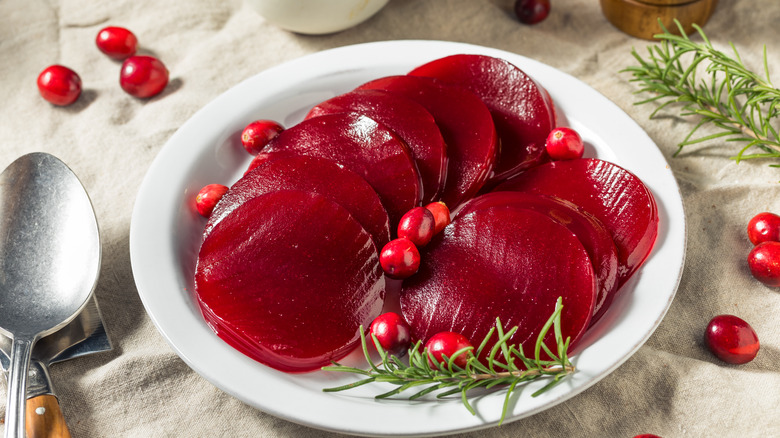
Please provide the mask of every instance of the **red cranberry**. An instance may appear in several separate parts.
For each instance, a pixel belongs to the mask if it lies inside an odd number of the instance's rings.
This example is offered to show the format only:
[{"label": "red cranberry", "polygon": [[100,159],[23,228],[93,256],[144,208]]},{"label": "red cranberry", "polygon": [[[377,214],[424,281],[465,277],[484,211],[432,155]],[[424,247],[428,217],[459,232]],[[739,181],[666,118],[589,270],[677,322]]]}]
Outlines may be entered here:
[{"label": "red cranberry", "polygon": [[196,196],[196,206],[199,213],[205,217],[209,217],[216,205],[228,190],[228,187],[220,184],[210,184],[202,188]]},{"label": "red cranberry", "polygon": [[111,58],[121,60],[126,58],[135,54],[137,49],[137,38],[132,32],[125,28],[109,26],[102,29],[98,32],[96,39],[96,44],[99,50]]},{"label": "red cranberry", "polygon": [[768,241],[759,244],[752,249],[748,256],[748,266],[753,276],[765,285],[773,287],[780,287],[780,242]]},{"label": "red cranberry", "polygon": [[633,438],[661,438],[660,436],[653,434],[639,434],[641,435],[637,435]]},{"label": "red cranberry", "polygon": [[397,232],[399,238],[407,238],[418,248],[424,246],[430,242],[434,234],[435,226],[435,221],[433,213],[425,207],[415,207],[404,214],[400,220],[398,227]]},{"label": "red cranberry", "polygon": [[544,20],[549,14],[551,7],[550,0],[518,0],[515,2],[514,9],[515,13],[520,22],[527,24],[535,24]]},{"label": "red cranberry", "polygon": [[[440,332],[429,339],[425,346],[428,352],[429,364],[435,368],[437,363],[443,362],[442,355],[446,355],[450,360],[456,352],[464,348],[473,347],[469,340],[462,335],[454,332]],[[468,354],[462,353],[455,358],[454,364],[461,368],[465,368],[468,360]]]},{"label": "red cranberry", "polygon": [[37,79],[37,86],[42,97],[49,102],[55,105],[62,106],[66,106],[76,101],[81,93],[81,80],[77,73],[67,67],[60,65],[52,65],[43,70],[39,75]]},{"label": "red cranberry", "polygon": [[434,217],[435,222],[434,235],[442,231],[451,221],[450,211],[444,202],[435,202],[428,204],[425,208],[431,211]]},{"label": "red cranberry", "polygon": [[750,221],[747,227],[747,232],[749,240],[755,245],[767,241],[780,241],[780,216],[767,212],[762,212],[753,217]]},{"label": "red cranberry", "polygon": [[756,356],[760,348],[759,340],[756,333],[750,325],[740,318],[732,315],[720,315],[713,318],[707,326],[705,334],[705,343],[715,356],[726,362],[734,364],[743,364],[752,361]]},{"label": "red cranberry", "polygon": [[120,77],[120,84],[123,90],[134,97],[142,98],[146,98],[154,96],[158,94],[166,87],[169,77],[169,72],[163,63],[154,57],[148,56],[131,56],[124,61],[121,68]]},{"label": "red cranberry", "polygon": [[256,155],[278,134],[284,129],[279,123],[269,120],[257,120],[246,126],[242,132],[241,139],[243,147],[252,155]]},{"label": "red cranberry", "polygon": [[393,312],[387,312],[377,317],[371,324],[369,328],[369,333],[375,336],[382,347],[385,351],[395,356],[402,357],[407,351],[411,343],[411,329],[408,323],[399,315]]},{"label": "red cranberry", "polygon": [[568,160],[582,158],[584,151],[584,146],[581,137],[575,130],[564,127],[559,127],[552,130],[548,136],[546,142],[546,150],[549,156],[554,160]]},{"label": "red cranberry", "polygon": [[385,245],[380,254],[380,263],[384,271],[389,277],[397,279],[404,279],[414,274],[418,271],[420,263],[420,254],[417,248],[410,240],[403,238],[399,238],[391,241]]}]

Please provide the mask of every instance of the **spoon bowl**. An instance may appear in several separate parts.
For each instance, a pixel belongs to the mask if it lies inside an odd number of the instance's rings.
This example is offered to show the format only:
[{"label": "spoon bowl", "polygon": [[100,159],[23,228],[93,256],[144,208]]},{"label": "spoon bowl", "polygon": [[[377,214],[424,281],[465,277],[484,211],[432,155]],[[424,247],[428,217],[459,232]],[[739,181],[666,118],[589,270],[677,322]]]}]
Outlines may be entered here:
[{"label": "spoon bowl", "polygon": [[54,156],[43,153],[32,153],[19,158],[0,174],[0,332],[13,339],[11,350],[5,436],[24,436],[24,405],[27,374],[32,347],[38,339],[57,330],[73,320],[84,307],[92,294],[98,279],[101,254],[98,226],[89,197],[78,179],[68,167]]}]

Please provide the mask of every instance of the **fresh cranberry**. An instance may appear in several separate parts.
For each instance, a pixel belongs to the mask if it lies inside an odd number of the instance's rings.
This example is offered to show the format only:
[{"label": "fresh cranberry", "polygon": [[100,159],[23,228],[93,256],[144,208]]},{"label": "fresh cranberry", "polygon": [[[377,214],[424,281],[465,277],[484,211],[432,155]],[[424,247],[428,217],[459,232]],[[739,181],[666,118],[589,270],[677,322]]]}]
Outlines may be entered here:
[{"label": "fresh cranberry", "polygon": [[[438,363],[443,362],[443,354],[450,360],[456,352],[464,348],[473,347],[469,340],[462,335],[454,332],[440,332],[429,339],[425,346],[428,352],[429,365],[436,367]],[[463,353],[455,357],[454,364],[461,368],[465,368],[468,360],[468,354]]]},{"label": "fresh cranberry", "polygon": [[149,56],[131,56],[124,61],[121,68],[120,77],[120,84],[123,90],[134,97],[142,98],[146,98],[154,96],[158,94],[168,85],[169,73],[164,64],[156,58]]},{"label": "fresh cranberry", "polygon": [[747,232],[749,240],[755,245],[767,241],[780,241],[780,216],[767,212],[762,212],[753,217],[750,221],[747,227]]},{"label": "fresh cranberry", "polygon": [[756,356],[760,348],[759,340],[756,333],[750,325],[740,318],[732,315],[720,315],[713,318],[707,326],[705,334],[705,343],[715,356],[726,362],[734,364],[743,364],[752,361]]},{"label": "fresh cranberry", "polygon": [[660,436],[653,434],[642,434],[634,436],[634,438],[661,438]]},{"label": "fresh cranberry", "polygon": [[39,75],[37,79],[37,86],[42,97],[49,102],[55,105],[62,106],[66,106],[71,104],[77,100],[81,93],[81,80],[77,73],[67,67],[60,65],[52,65],[43,70]]},{"label": "fresh cranberry", "polygon": [[269,120],[257,120],[246,126],[242,132],[241,139],[243,147],[252,155],[256,155],[278,134],[284,129],[279,123]]},{"label": "fresh cranberry", "polygon": [[581,137],[575,130],[565,127],[559,127],[552,130],[548,136],[546,142],[546,150],[549,156],[554,160],[568,160],[582,158],[584,151],[584,146]]},{"label": "fresh cranberry", "polygon": [[399,238],[408,238],[417,248],[427,245],[433,237],[435,228],[435,221],[433,213],[425,207],[415,207],[403,215],[399,222],[397,233]]},{"label": "fresh cranberry", "polygon": [[773,287],[780,287],[780,242],[768,241],[759,244],[752,249],[748,256],[748,266],[753,276],[765,285]]},{"label": "fresh cranberry", "polygon": [[98,32],[96,39],[96,45],[102,52],[111,58],[121,60],[133,55],[136,53],[138,40],[135,35],[127,29],[120,27],[109,26],[102,29]]},{"label": "fresh cranberry", "polygon": [[199,213],[205,217],[209,217],[216,205],[228,190],[228,187],[220,184],[210,184],[202,188],[196,196],[196,206]]},{"label": "fresh cranberry", "polygon": [[442,231],[451,221],[450,211],[446,204],[442,202],[434,202],[429,204],[424,207],[433,213],[435,224],[434,235]]},{"label": "fresh cranberry", "polygon": [[547,18],[551,8],[550,0],[518,0],[515,2],[514,9],[515,13],[520,22],[527,24],[536,24]]},{"label": "fresh cranberry", "polygon": [[386,352],[399,357],[403,356],[407,351],[411,343],[411,329],[409,325],[401,316],[394,312],[387,312],[377,317],[371,324],[369,328],[369,333],[375,336],[382,347]]},{"label": "fresh cranberry", "polygon": [[384,271],[389,277],[397,279],[404,279],[414,274],[418,271],[420,264],[420,254],[417,248],[409,239],[403,238],[399,238],[391,241],[385,245],[380,254],[380,263]]}]

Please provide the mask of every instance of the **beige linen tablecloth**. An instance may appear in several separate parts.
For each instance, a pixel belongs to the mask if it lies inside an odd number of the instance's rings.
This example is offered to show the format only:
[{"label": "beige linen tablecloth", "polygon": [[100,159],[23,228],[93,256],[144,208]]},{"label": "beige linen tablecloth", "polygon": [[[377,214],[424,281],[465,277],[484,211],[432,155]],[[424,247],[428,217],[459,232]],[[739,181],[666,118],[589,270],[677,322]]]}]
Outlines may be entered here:
[{"label": "beige linen tablecloth", "polygon": [[[285,437],[336,436],[278,419],[246,405],[219,390],[195,373],[174,353],[146,315],[133,281],[128,242],[131,214],[137,191],[148,167],[168,139],[197,110],[240,81],[279,63],[325,49],[363,42],[399,39],[424,39],[466,42],[498,48],[533,58],[575,76],[616,102],[648,132],[669,161],[681,189],[687,214],[688,246],[686,264],[677,295],[666,317],[646,345],[610,375],[581,394],[545,412],[496,428],[464,435],[476,437],[630,437],[643,432],[669,437],[721,437],[780,436],[780,328],[780,290],[764,287],[750,276],[745,259],[751,247],[744,230],[752,215],[765,210],[780,212],[780,171],[758,161],[737,164],[727,159],[734,151],[719,141],[695,148],[675,159],[670,155],[694,123],[671,115],[648,120],[652,107],[633,107],[635,86],[619,70],[633,63],[629,50],[649,44],[619,32],[605,20],[596,0],[553,0],[553,11],[547,20],[536,26],[519,25],[510,11],[511,0],[392,0],[377,16],[354,28],[328,36],[304,36],[284,31],[266,22],[241,0],[60,0],[3,0],[0,9],[0,169],[27,152],[44,151],[60,157],[79,175],[93,200],[102,231],[104,257],[97,295],[115,349],[111,352],[55,365],[51,371],[68,424],[76,437],[246,436]],[[732,40],[748,64],[759,70],[762,44],[768,44],[769,65],[780,72],[780,4],[775,0],[723,0],[705,29],[715,44],[725,49]],[[123,25],[137,34],[142,50],[159,56],[171,71],[171,83],[162,95],[149,100],[132,99],[118,87],[119,64],[100,53],[93,44],[97,31],[105,25]],[[734,367],[715,359],[702,344],[702,334],[709,319],[722,312],[738,315],[753,325],[763,344],[754,362]],[[80,73],[85,91],[75,106],[55,108],[40,98],[34,80],[45,66],[57,63],[66,64]]]}]

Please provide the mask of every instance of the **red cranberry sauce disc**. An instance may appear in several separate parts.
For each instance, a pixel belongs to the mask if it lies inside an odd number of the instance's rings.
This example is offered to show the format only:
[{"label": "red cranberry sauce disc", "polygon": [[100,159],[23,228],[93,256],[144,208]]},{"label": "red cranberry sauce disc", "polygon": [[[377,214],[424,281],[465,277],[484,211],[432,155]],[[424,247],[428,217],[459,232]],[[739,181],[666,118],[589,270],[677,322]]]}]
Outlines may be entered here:
[{"label": "red cranberry sauce disc", "polygon": [[658,213],[654,198],[642,181],[630,172],[614,164],[593,158],[551,162],[529,170],[498,186],[494,191],[518,191],[538,193],[555,196],[572,202],[599,219],[610,232],[618,250],[618,287],[625,283],[629,278],[647,258],[655,242],[658,231]]},{"label": "red cranberry sauce disc", "polygon": [[248,200],[263,194],[280,190],[298,190],[317,193],[342,206],[370,233],[376,246],[381,249],[390,239],[390,231],[388,215],[375,191],[362,177],[340,166],[332,160],[322,158],[296,155],[277,157],[267,161],[246,175],[233,185],[213,211],[205,228],[204,236],[208,235],[214,227],[237,207]]},{"label": "red cranberry sauce disc", "polygon": [[320,195],[298,191],[276,191],[248,200],[223,219],[204,240],[199,255],[195,278],[197,298],[206,321],[222,339],[251,358],[281,371],[296,372],[315,370],[349,353],[359,342],[359,325],[366,327],[382,312],[385,284],[376,249],[370,236],[344,208]]},{"label": "red cranberry sauce disc", "polygon": [[519,192],[491,192],[476,198],[463,205],[456,213],[456,217],[465,216],[471,212],[487,208],[506,206],[528,209],[545,215],[569,229],[582,243],[593,265],[596,285],[596,299],[594,307],[594,312],[590,325],[594,324],[606,311],[613,300],[617,289],[617,271],[618,265],[617,250],[609,232],[600,221],[585,211],[570,202],[554,197],[536,194]]},{"label": "red cranberry sauce disc", "polygon": [[[525,354],[533,354],[535,342],[544,324],[553,312],[558,296],[563,298],[562,331],[564,337],[571,336],[571,348],[575,347],[590,322],[595,300],[593,268],[585,250],[574,234],[548,217],[533,211],[510,207],[494,207],[475,211],[456,220],[432,241],[426,249],[419,272],[405,281],[401,295],[401,306],[404,318],[411,324],[414,339],[425,341],[438,332],[450,331],[462,334],[475,345],[479,345],[499,317],[504,327],[519,326],[518,332],[509,340],[514,344],[522,344]],[[554,333],[550,330],[544,342],[555,352]],[[495,341],[494,336],[483,355],[487,354]]]},{"label": "red cranberry sauce disc", "polygon": [[535,81],[514,65],[505,60],[488,56],[469,54],[459,54],[438,59],[418,67],[409,73],[411,75],[432,77],[467,88],[481,98],[491,112],[501,144],[500,151],[489,185],[503,180],[547,160],[545,152],[545,141],[549,133],[555,126],[555,121],[547,102],[546,92]]},{"label": "red cranberry sauce disc", "polygon": [[424,107],[412,100],[399,95],[380,90],[354,90],[348,93],[332,98],[313,107],[305,118],[310,118],[326,114],[342,112],[355,112],[369,117],[385,125],[403,139],[412,151],[423,185],[423,204],[438,200],[443,189],[446,176],[447,164],[446,145],[432,115]]},{"label": "red cranberry sauce disc", "polygon": [[394,226],[405,212],[420,204],[421,184],[419,175],[410,150],[403,140],[382,124],[368,117],[354,113],[336,113],[308,119],[283,131],[272,140],[262,152],[288,152],[331,159],[364,178],[376,191],[388,213],[391,225]]},{"label": "red cranberry sauce disc", "polygon": [[448,207],[453,208],[474,196],[482,187],[493,168],[497,147],[497,136],[491,115],[484,103],[475,95],[462,87],[448,85],[430,78],[407,76],[393,76],[378,79],[362,85],[357,89],[379,89],[400,94],[419,103],[433,115],[447,146],[448,166],[444,190],[441,199]]}]

